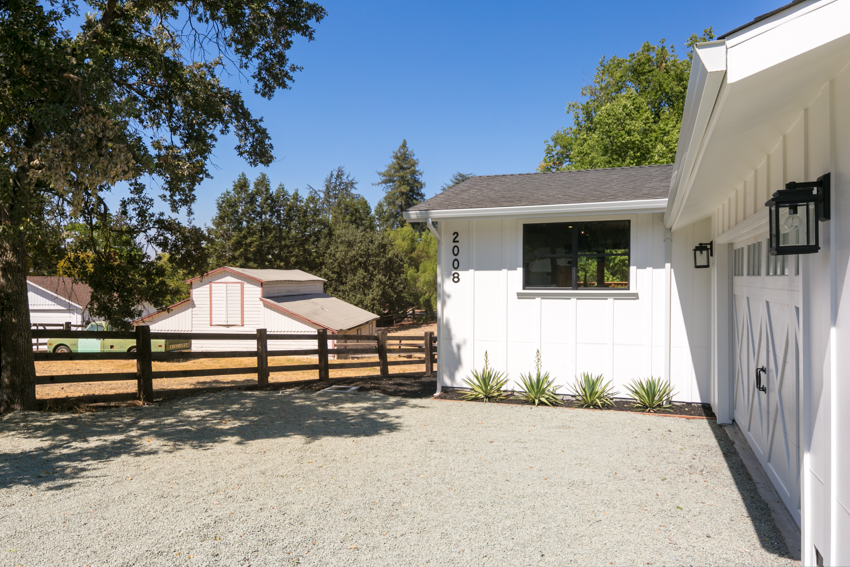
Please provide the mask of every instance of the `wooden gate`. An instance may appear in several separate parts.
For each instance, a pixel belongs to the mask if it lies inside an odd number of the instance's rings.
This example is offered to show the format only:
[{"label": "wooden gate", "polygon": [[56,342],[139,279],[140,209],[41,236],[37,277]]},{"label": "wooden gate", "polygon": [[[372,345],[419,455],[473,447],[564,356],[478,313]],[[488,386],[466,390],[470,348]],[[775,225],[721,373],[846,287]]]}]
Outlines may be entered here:
[{"label": "wooden gate", "polygon": [[793,517],[800,524],[801,472],[802,454],[800,448],[800,321],[798,261],[796,256],[775,257],[767,255],[767,243],[765,237],[734,244],[733,294],[734,328],[736,355],[734,418]]}]

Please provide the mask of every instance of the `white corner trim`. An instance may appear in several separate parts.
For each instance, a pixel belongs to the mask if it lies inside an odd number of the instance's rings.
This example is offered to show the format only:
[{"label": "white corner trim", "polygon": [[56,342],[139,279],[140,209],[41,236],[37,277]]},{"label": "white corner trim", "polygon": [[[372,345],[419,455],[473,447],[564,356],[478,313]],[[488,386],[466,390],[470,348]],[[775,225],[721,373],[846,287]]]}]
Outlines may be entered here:
[{"label": "white corner trim", "polygon": [[660,199],[568,204],[484,208],[410,211],[406,211],[402,214],[406,220],[413,222],[422,222],[430,218],[434,220],[485,217],[508,217],[519,216],[523,217],[568,214],[633,213],[662,213],[666,211],[667,199]]},{"label": "white corner trim", "polygon": [[518,290],[516,293],[518,298],[522,299],[527,298],[571,298],[594,299],[638,299],[639,295],[637,291],[633,290],[606,289],[599,290],[593,289],[565,289],[551,290],[531,289],[529,290]]},{"label": "white corner trim", "polygon": [[768,230],[769,213],[767,208],[763,208],[735,226],[716,237],[717,244],[724,244],[754,236],[764,233]]}]

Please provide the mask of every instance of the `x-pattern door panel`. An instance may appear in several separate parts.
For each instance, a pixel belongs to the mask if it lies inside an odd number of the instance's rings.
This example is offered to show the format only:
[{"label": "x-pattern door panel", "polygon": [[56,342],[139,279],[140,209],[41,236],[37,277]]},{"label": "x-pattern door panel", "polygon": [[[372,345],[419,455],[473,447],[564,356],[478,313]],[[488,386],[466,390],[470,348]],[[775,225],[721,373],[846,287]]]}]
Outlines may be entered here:
[{"label": "x-pattern door panel", "polygon": [[[760,274],[733,277],[733,314],[736,357],[734,393],[735,419],[786,505],[799,523],[801,454],[799,448],[799,311],[798,277],[793,276],[768,276]],[[764,369],[760,379],[766,391],[760,391],[757,386],[757,373],[760,368]]]}]

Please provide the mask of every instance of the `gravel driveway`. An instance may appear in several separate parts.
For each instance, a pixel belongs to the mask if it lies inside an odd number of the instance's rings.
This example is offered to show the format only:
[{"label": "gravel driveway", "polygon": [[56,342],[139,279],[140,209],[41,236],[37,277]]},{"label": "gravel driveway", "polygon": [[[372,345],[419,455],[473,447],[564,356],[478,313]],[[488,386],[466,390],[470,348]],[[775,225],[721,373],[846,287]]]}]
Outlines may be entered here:
[{"label": "gravel driveway", "polygon": [[228,565],[619,565],[652,564],[793,565],[767,509],[724,431],[711,422],[620,413],[396,398],[373,393],[335,394],[287,390],[276,392],[223,392],[182,399],[166,405],[111,410],[92,414],[13,414],[0,419],[0,565]]}]

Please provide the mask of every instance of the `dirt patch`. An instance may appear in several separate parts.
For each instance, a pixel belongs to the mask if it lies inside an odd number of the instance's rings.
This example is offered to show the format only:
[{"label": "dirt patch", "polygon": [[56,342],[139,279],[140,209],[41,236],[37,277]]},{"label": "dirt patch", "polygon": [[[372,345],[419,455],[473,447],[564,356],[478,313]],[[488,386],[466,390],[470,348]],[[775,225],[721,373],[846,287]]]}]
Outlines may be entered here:
[{"label": "dirt patch", "polygon": [[429,323],[402,323],[389,327],[380,328],[381,331],[386,331],[388,335],[419,335],[420,337],[426,332],[432,332],[436,337],[437,331],[437,326],[436,322],[431,322]]},{"label": "dirt patch", "polygon": [[[709,404],[682,403],[676,402],[669,411],[652,412],[652,415],[661,415],[713,419],[717,419]],[[619,411],[637,413],[646,413],[635,408],[633,400],[615,400],[614,405],[603,409],[593,408],[578,408],[572,400],[566,400],[563,407],[578,409],[587,409],[591,411]],[[444,391],[437,399],[470,401],[480,403],[485,403],[477,400],[463,400],[464,395],[468,393],[468,390],[449,389]],[[488,403],[522,405],[530,405],[528,402],[515,395],[509,394],[504,399]]]},{"label": "dirt patch", "polygon": [[[153,362],[153,371],[208,369],[211,376],[190,378],[153,379],[154,397],[162,397],[165,392],[198,389],[244,388],[257,387],[256,373],[249,368],[257,366],[254,358],[236,358],[232,359],[200,359],[183,362]],[[137,389],[136,380],[40,385],[36,387],[37,399],[43,404],[56,404],[63,400],[78,399],[90,401],[103,396],[135,396]],[[135,371],[135,361],[51,361],[35,363],[37,375],[91,374]],[[357,362],[375,362],[375,368],[334,369],[331,361],[330,377],[334,380],[343,378],[374,379],[379,370],[377,357],[357,358]],[[270,373],[270,385],[318,380],[318,370],[276,372]],[[270,357],[268,366],[280,366],[316,364],[316,357]],[[423,363],[389,367],[393,375],[423,375],[425,368]],[[223,376],[215,376],[215,369],[238,368],[246,367],[246,374]],[[401,356],[388,356],[389,360],[412,360]]]}]

